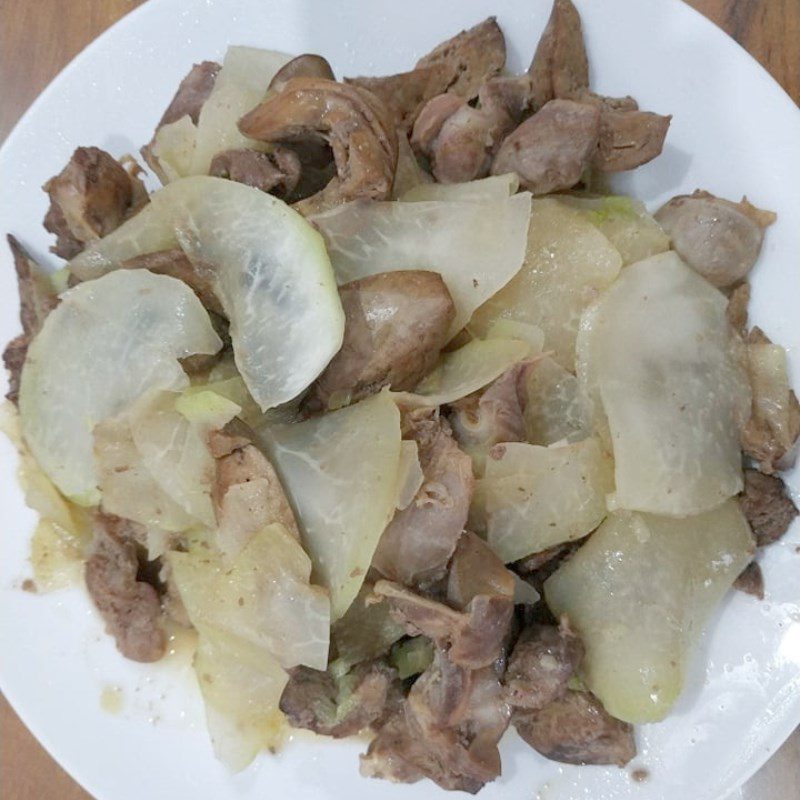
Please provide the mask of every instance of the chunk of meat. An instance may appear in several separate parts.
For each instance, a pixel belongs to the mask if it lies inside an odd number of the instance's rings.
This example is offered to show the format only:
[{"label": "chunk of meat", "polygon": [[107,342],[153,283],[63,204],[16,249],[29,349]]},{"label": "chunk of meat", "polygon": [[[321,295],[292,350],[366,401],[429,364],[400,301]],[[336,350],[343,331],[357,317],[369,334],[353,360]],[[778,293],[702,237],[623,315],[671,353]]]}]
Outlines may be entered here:
[{"label": "chunk of meat", "polygon": [[782,480],[778,477],[764,474],[756,470],[746,469],[744,473],[744,490],[739,500],[742,511],[751,527],[758,547],[764,547],[777,541],[784,535],[799,512],[788,493]]},{"label": "chunk of meat", "polygon": [[210,449],[216,460],[216,475],[212,495],[218,527],[217,540],[221,550],[234,556],[257,531],[270,524],[279,523],[296,539],[300,541],[300,533],[294,514],[275,469],[263,453],[254,445],[243,424],[227,426],[225,430],[212,433],[210,439]]},{"label": "chunk of meat", "polygon": [[515,712],[512,721],[523,740],[539,753],[552,760],[566,763],[584,765],[615,765],[623,767],[636,756],[636,748],[632,726],[609,715],[595,697],[587,692],[568,690],[565,694],[540,710]]},{"label": "chunk of meat", "polygon": [[500,73],[505,66],[506,56],[506,48],[504,36],[494,17],[490,17],[482,22],[442,43],[417,62],[416,69],[438,65],[443,65],[447,68],[446,79],[447,91],[469,100],[477,96],[480,88],[486,80]]},{"label": "chunk of meat", "polygon": [[[416,152],[428,158],[434,175],[440,183],[456,183],[470,181],[484,177],[488,174],[493,157],[503,139],[514,127],[515,121],[503,104],[501,95],[492,95],[478,107],[471,107],[464,99],[457,104],[440,99],[453,97],[446,94],[432,99],[421,111],[412,133],[411,143]],[[452,110],[446,117],[445,110]]]},{"label": "chunk of meat", "polygon": [[320,78],[335,81],[335,75],[331,66],[325,58],[319,55],[306,53],[295,57],[288,62],[275,73],[268,87],[268,91],[280,91],[291,78],[301,77]]},{"label": "chunk of meat", "polygon": [[777,219],[774,214],[756,208],[744,198],[738,204],[698,189],[693,194],[676,196],[659,209],[654,216],[671,239],[673,248],[687,264],[717,287],[728,287],[745,278],[755,264],[761,249],[765,229]]},{"label": "chunk of meat", "polygon": [[557,545],[519,560],[512,565],[514,570],[525,578],[539,594],[542,594],[544,582],[585,543],[586,537],[577,540]]},{"label": "chunk of meat", "polygon": [[191,261],[179,247],[136,256],[120,263],[120,267],[126,269],[146,269],[154,273],[164,275],[178,279],[187,284],[195,293],[207,309],[219,315],[224,315],[224,311],[215,291],[215,277],[213,269]]},{"label": "chunk of meat", "polygon": [[317,212],[356,198],[385,199],[390,196],[398,157],[397,135],[393,115],[375,95],[359,87],[320,78],[296,77],[288,80],[279,91],[272,93],[260,104],[239,120],[238,126],[243,135],[256,140],[274,143],[324,139],[332,149],[338,175],[322,191],[294,205],[302,213]]},{"label": "chunk of meat", "polygon": [[385,778],[397,782],[413,783],[427,777],[443,788],[474,793],[500,774],[500,757],[497,745],[508,725],[509,709],[503,701],[501,688],[495,671],[490,667],[471,672],[455,666],[443,651],[438,650],[433,663],[414,684],[405,703],[381,728],[361,761],[361,772],[364,776]]},{"label": "chunk of meat", "polygon": [[417,270],[410,270],[376,274],[341,286],[339,292],[345,315],[345,332],[342,347],[312,387],[305,403],[307,410],[316,411],[327,409],[331,401],[347,397],[352,403],[389,386],[398,391],[411,390],[434,366],[441,350],[447,342],[449,329],[455,314],[455,308],[449,292],[439,273]]},{"label": "chunk of meat", "polygon": [[763,600],[765,596],[764,576],[760,566],[756,561],[752,561],[734,581],[733,586],[738,591],[754,596],[759,600]]},{"label": "chunk of meat", "polygon": [[751,293],[749,284],[745,282],[736,287],[730,294],[726,310],[726,318],[731,326],[739,335],[745,337],[748,323],[748,309]]},{"label": "chunk of meat", "polygon": [[23,333],[9,342],[3,353],[4,365],[9,374],[9,390],[6,397],[13,402],[17,402],[21,374],[30,341],[39,331],[46,317],[59,301],[45,272],[27,252],[15,237],[8,235],[7,240],[12,253],[17,279],[20,304],[20,319]]},{"label": "chunk of meat", "polygon": [[78,254],[88,242],[101,238],[117,228],[138,205],[144,192],[138,177],[128,171],[108,153],[96,147],[81,147],[76,149],[67,165],[60,174],[50,179],[43,187],[50,197],[50,206],[44,220],[44,227],[58,238],[51,250],[59,256],[69,259]]},{"label": "chunk of meat", "polygon": [[166,639],[161,622],[161,606],[157,591],[152,585],[137,579],[139,567],[136,538],[144,530],[136,531],[136,523],[109,515],[96,514],[93,530],[94,536],[90,555],[85,564],[85,580],[91,598],[103,617],[108,632],[114,636],[117,647],[124,656],[134,661],[151,662],[160,659],[165,651]]},{"label": "chunk of meat", "polygon": [[507,700],[514,707],[535,710],[541,709],[564,694],[567,689],[569,680],[575,672],[584,655],[584,649],[579,639],[570,629],[565,620],[559,626],[531,625],[523,629],[512,651],[503,681]]},{"label": "chunk of meat", "polygon": [[307,729],[319,734],[340,738],[357,734],[382,718],[393,694],[399,691],[396,671],[379,660],[358,665],[345,675],[337,679],[329,673],[315,670],[302,666],[293,669],[280,701],[280,707],[292,727]]},{"label": "chunk of meat", "polygon": [[212,159],[209,171],[210,175],[229,179],[275,195],[284,200],[294,192],[300,179],[301,167],[299,156],[292,149],[277,146],[273,152],[263,153],[247,148],[228,150],[219,153]]},{"label": "chunk of meat", "polygon": [[456,608],[465,609],[474,598],[480,595],[493,595],[514,598],[516,581],[513,574],[482,538],[466,530],[459,540],[450,564],[447,586],[447,601]]},{"label": "chunk of meat", "polygon": [[421,596],[392,582],[381,580],[376,583],[374,590],[377,596],[386,598],[394,617],[406,625],[410,635],[423,634],[447,650],[448,656],[454,664],[470,669],[477,669],[491,664],[500,656],[513,613],[513,598],[501,595],[479,595],[472,598],[463,612]]},{"label": "chunk of meat", "polygon": [[522,442],[526,440],[525,420],[523,415],[526,395],[525,384],[532,361],[522,361],[510,368],[485,389],[457,401],[451,405],[449,417],[455,439],[464,450],[470,454],[480,471],[489,449],[496,444],[507,442]]},{"label": "chunk of meat", "polygon": [[214,87],[221,65],[211,61],[205,61],[194,65],[181,82],[174,96],[164,112],[156,128],[176,121],[188,115],[194,124],[198,123],[201,109]]},{"label": "chunk of meat", "polygon": [[522,186],[535,194],[543,194],[571,188],[578,183],[596,151],[600,129],[600,110],[595,106],[560,99],[550,101],[539,111],[520,125],[503,141],[492,164],[492,174],[518,173]]},{"label": "chunk of meat", "polygon": [[429,412],[424,416],[414,417],[411,426],[403,436],[417,441],[419,458],[425,481],[408,507],[397,512],[383,533],[373,558],[373,566],[385,576],[407,585],[421,585],[436,581],[445,574],[447,564],[467,521],[475,484],[470,457],[459,448],[453,438],[448,423],[435,412]]},{"label": "chunk of meat", "polygon": [[605,107],[601,110],[599,139],[597,150],[592,159],[592,166],[602,173],[609,173],[630,170],[649,162],[661,153],[670,123],[671,117],[638,110],[619,110]]},{"label": "chunk of meat", "polygon": [[566,97],[589,86],[589,72],[588,61],[583,38],[580,15],[571,0],[555,0],[550,17],[538,44],[531,64],[528,70],[532,80],[532,90],[535,107],[540,108],[553,99]]}]

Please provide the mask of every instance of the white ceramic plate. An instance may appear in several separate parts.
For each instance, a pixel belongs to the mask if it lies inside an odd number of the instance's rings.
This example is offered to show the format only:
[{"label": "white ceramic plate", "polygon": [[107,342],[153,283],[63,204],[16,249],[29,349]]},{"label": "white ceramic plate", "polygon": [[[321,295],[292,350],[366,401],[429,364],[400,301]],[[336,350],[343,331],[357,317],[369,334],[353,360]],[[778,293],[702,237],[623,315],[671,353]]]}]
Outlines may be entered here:
[{"label": "white ceramic plate", "polygon": [[[278,758],[263,757],[242,774],[231,777],[214,759],[204,729],[200,702],[185,650],[155,666],[135,665],[119,657],[84,593],[78,589],[40,597],[19,590],[28,572],[28,540],[34,521],[16,488],[12,447],[0,443],[0,501],[4,518],[0,548],[0,685],[22,718],[61,764],[99,800],[264,798],[430,798],[440,793],[429,781],[403,787],[359,778],[357,754],[365,745],[298,738]],[[0,232],[11,231],[42,257],[50,242],[40,224],[47,205],[39,186],[62,167],[76,145],[95,144],[119,156],[145,143],[178,82],[194,61],[221,57],[229,42],[326,55],[339,75],[383,74],[408,68],[417,56],[463,27],[496,13],[509,41],[511,69],[525,68],[549,11],[550,0],[462,0],[458,2],[352,0],[347,4],[310,0],[151,0],[87,48],[38,99],[0,151]],[[800,374],[800,269],[800,203],[800,112],[769,76],[729,38],[678,0],[580,0],[596,91],[636,96],[644,108],[675,115],[663,156],[618,183],[653,206],[673,195],[700,187],[734,199],[746,193],[754,203],[780,212],[754,276],[753,316],[772,338],[788,347],[795,375]],[[627,770],[565,767],[544,760],[509,733],[503,743],[503,777],[482,791],[484,800],[556,800],[630,798],[641,800],[719,800],[734,789],[768,759],[800,719],[800,532],[796,525],[790,535],[767,551],[763,562],[768,594],[763,604],[740,594],[731,595],[696,657],[684,697],[667,722],[638,729],[639,755]],[[18,333],[16,290],[11,260],[4,248],[0,257],[0,341]],[[101,693],[114,686],[123,709],[114,715],[101,708]],[[650,779],[636,784],[629,775],[635,767],[649,770]],[[797,495],[797,471],[790,481]]]}]

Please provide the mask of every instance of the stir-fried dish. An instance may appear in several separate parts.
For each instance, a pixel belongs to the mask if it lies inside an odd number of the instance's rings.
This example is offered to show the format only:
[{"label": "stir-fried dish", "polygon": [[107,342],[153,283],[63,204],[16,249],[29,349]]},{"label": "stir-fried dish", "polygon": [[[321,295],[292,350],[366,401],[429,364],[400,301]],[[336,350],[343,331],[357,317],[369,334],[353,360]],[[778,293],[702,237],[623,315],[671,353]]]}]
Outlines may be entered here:
[{"label": "stir-fried dish", "polygon": [[186,75],[141,155],[163,188],[147,191],[138,161],[82,146],[44,188],[51,202],[44,223],[66,265],[50,275],[9,235],[20,287],[22,333],[5,348],[10,387],[6,426],[18,445],[26,500],[41,516],[31,545],[36,590],[63,587],[78,570],[121,655],[148,663],[164,656],[169,629],[179,625],[196,633],[194,665],[216,755],[240,771],[263,749],[276,750],[292,726],[337,738],[370,732],[362,775],[475,792],[502,773],[498,744],[510,724],[537,753],[560,762],[625,766],[636,754],[635,726],[667,717],[683,688],[688,660],[711,615],[732,586],[763,597],[758,551],[781,538],[797,513],[779,475],[792,462],[800,428],[800,406],[788,382],[786,352],[747,320],[748,279],[775,214],[701,190],[673,198],[651,216],[637,199],[609,194],[609,175],[647,163],[661,153],[671,118],[592,91],[580,20],[570,0],[557,0],[527,72],[508,75],[504,37],[493,17],[441,44],[403,74],[337,79],[326,58],[230,46],[222,64],[202,62]]}]

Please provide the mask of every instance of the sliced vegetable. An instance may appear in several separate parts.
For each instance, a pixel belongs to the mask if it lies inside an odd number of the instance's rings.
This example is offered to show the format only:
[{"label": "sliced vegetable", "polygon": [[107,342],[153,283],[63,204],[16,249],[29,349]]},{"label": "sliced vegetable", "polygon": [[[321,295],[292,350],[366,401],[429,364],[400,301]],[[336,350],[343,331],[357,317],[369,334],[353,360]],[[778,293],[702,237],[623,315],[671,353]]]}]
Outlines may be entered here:
[{"label": "sliced vegetable", "polygon": [[389,662],[397,669],[398,677],[402,680],[422,673],[433,663],[434,646],[431,640],[424,636],[416,636],[397,643],[392,647]]},{"label": "sliced vegetable", "polygon": [[273,462],[296,512],[303,535],[303,542],[314,564],[315,575],[331,591],[332,619],[339,619],[350,606],[365,578],[380,536],[395,512],[401,447],[400,418],[397,406],[386,391],[346,408],[291,425],[275,425],[261,431]]},{"label": "sliced vegetable", "polygon": [[556,615],[565,614],[586,648],[582,678],[612,716],[635,724],[663,720],[682,691],[687,663],[711,615],[739,573],[751,559],[754,547],[750,529],[735,500],[730,500],[710,512],[682,519],[627,512],[613,513],[590,538],[544,585],[545,598]]},{"label": "sliced vegetable", "polygon": [[544,333],[538,326],[511,319],[498,319],[489,326],[486,335],[486,339],[498,338],[522,340],[529,343],[534,355],[542,352],[544,345]]},{"label": "sliced vegetable", "polygon": [[712,508],[742,489],[739,431],[749,413],[749,387],[725,316],[726,298],[670,252],[627,267],[613,287],[589,310],[582,320],[579,375],[583,392],[607,418],[615,461],[616,492],[613,500],[615,507],[667,514],[690,515]]},{"label": "sliced vegetable", "polygon": [[164,185],[177,179],[191,175],[197,137],[197,128],[188,115],[175,121],[161,126],[157,131],[150,147],[150,153],[159,168],[158,173],[159,178]]},{"label": "sliced vegetable", "polygon": [[545,348],[554,350],[554,359],[568,370],[574,369],[575,342],[580,314],[601,291],[611,285],[619,273],[622,261],[619,254],[606,238],[579,212],[553,199],[533,200],[524,264],[518,274],[479,308],[469,322],[468,329],[475,335],[482,336],[497,319],[510,319],[538,325],[545,333]]},{"label": "sliced vegetable", "polygon": [[239,119],[258,104],[264,97],[270,82],[278,70],[290,60],[290,56],[279,52],[249,47],[232,46],[227,49],[222,68],[216,78],[213,90],[203,105],[198,121],[196,139],[191,168],[192,175],[207,175],[214,155],[225,150],[246,147],[259,147],[258,143],[248,139],[239,132],[237,125]]},{"label": "sliced vegetable", "polygon": [[501,201],[463,202],[432,201],[408,203],[388,202],[350,203],[312,218],[325,238],[339,284],[381,272],[414,269],[432,270],[440,273],[452,295],[456,308],[456,316],[450,331],[453,335],[463,327],[475,309],[507,283],[519,270],[523,262],[530,209],[530,194],[520,193]]},{"label": "sliced vegetable", "polygon": [[427,183],[416,186],[402,195],[400,199],[405,202],[436,201],[463,202],[480,202],[503,201],[518,191],[519,187],[519,176],[515,173],[510,173],[503,175],[493,176],[469,182],[448,184],[438,183]]},{"label": "sliced vegetable", "polygon": [[533,349],[529,343],[517,339],[491,338],[484,340],[473,340],[457,350],[444,354],[439,364],[417,387],[415,392],[394,393],[399,402],[407,405],[424,406],[436,406],[454,402],[489,384],[516,363],[532,355]]},{"label": "sliced vegetable", "polygon": [[488,543],[502,560],[508,563],[564,542],[581,538],[595,528],[606,515],[605,495],[613,488],[612,465],[592,438],[574,444],[556,447],[543,447],[521,443],[498,444],[491,452],[486,464],[485,477],[478,481],[473,513],[485,526]]},{"label": "sliced vegetable", "polygon": [[620,253],[624,267],[670,249],[670,238],[654,218],[649,214],[641,201],[626,196],[584,197],[576,195],[565,195],[559,198],[562,202],[581,211],[587,220],[597,227]]},{"label": "sliced vegetable", "polygon": [[420,462],[417,442],[412,440],[402,440],[400,462],[398,470],[398,485],[397,496],[395,505],[398,510],[402,510],[408,507],[424,482],[424,474]]},{"label": "sliced vegetable", "polygon": [[32,341],[22,375],[19,403],[22,429],[28,447],[47,475],[68,498],[85,505],[97,504],[99,497],[93,453],[92,430],[97,423],[119,413],[147,391],[155,389],[176,390],[188,385],[188,379],[177,360],[197,353],[212,354],[222,346],[206,312],[192,291],[178,280],[138,270],[117,272],[78,286],[63,295],[61,302],[48,316],[40,333]]},{"label": "sliced vegetable", "polygon": [[171,552],[168,556],[176,584],[193,625],[202,633],[209,626],[270,652],[285,669],[301,664],[317,669],[325,669],[328,655],[330,615],[327,593],[319,587],[310,585],[311,563],[299,544],[283,526],[277,523],[267,526],[253,536],[233,561],[227,562],[210,543],[201,539],[186,552]]}]

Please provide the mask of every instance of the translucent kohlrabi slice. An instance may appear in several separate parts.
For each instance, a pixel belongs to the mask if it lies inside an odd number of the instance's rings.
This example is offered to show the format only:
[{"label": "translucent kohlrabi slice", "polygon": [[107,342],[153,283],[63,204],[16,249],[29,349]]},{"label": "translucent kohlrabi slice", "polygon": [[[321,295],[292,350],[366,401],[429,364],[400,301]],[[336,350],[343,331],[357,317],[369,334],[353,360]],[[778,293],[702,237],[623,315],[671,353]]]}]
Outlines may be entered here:
[{"label": "translucent kohlrabi slice", "polygon": [[276,523],[267,526],[253,536],[232,561],[228,561],[212,546],[205,547],[202,540],[184,552],[170,552],[169,559],[177,586],[192,623],[202,632],[204,626],[217,629],[271,652],[285,669],[301,664],[317,669],[326,669],[329,642],[330,608],[328,596],[324,589],[310,585],[311,563],[301,546],[282,525]]},{"label": "translucent kohlrabi slice", "polygon": [[173,122],[161,126],[156,133],[153,142],[150,146],[150,154],[156,163],[159,178],[164,185],[177,179],[191,175],[197,135],[197,128],[188,115]]},{"label": "translucent kohlrabi slice", "polygon": [[544,584],[546,602],[557,616],[565,614],[587,650],[582,667],[584,682],[613,716],[634,723],[655,722],[665,717],[682,691],[687,663],[705,625],[733,581],[751,559],[754,550],[750,529],[736,501],[730,500],[710,512],[681,519],[626,512],[613,513],[573,556]]},{"label": "translucent kohlrabi slice", "polygon": [[280,698],[289,676],[268,651],[249,642],[216,629],[202,628],[193,665],[206,707],[207,726],[215,754],[219,760],[235,773],[242,770],[263,750],[275,750],[283,741],[287,726],[279,707]]},{"label": "translucent kohlrabi slice", "polygon": [[291,57],[283,53],[249,47],[231,46],[227,50],[222,66],[210,95],[203,105],[198,122],[196,139],[190,175],[207,175],[214,155],[224,150],[254,146],[259,147],[259,143],[249,140],[240,133],[237,126],[238,120],[262,100],[274,75]]},{"label": "translucent kohlrabi slice", "polygon": [[47,475],[68,498],[85,505],[97,504],[99,497],[93,451],[92,432],[96,424],[119,413],[146,392],[155,389],[176,390],[188,385],[188,378],[177,360],[197,353],[212,354],[222,345],[197,297],[185,284],[175,279],[140,270],[115,272],[78,286],[63,295],[61,302],[48,316],[42,329],[31,344],[22,374],[19,403],[23,436],[30,450]]},{"label": "translucent kohlrabi slice", "polygon": [[298,518],[305,547],[311,557],[316,577],[331,591],[332,619],[339,619],[351,604],[364,580],[381,534],[394,514],[398,490],[398,474],[401,450],[400,414],[389,393],[383,392],[346,408],[291,425],[278,425],[263,430],[264,440]]},{"label": "translucent kohlrabi slice", "polygon": [[655,219],[649,215],[642,202],[625,196],[587,197],[564,195],[558,200],[581,211],[589,222],[596,226],[609,240],[620,253],[624,265],[628,265],[670,249],[670,239]]},{"label": "translucent kohlrabi slice", "polygon": [[500,289],[519,271],[524,259],[531,200],[530,193],[522,193],[503,199],[478,202],[353,202],[312,218],[325,238],[339,284],[382,272],[413,269],[423,269],[440,273],[452,295],[457,312],[450,333],[455,334],[463,327],[475,309]]},{"label": "translucent kohlrabi slice", "polygon": [[586,438],[591,432],[584,426],[584,410],[579,391],[577,378],[547,355],[537,360],[534,367],[527,372],[524,387],[524,415],[527,441],[533,444],[547,446],[563,440],[574,442]]},{"label": "translucent kohlrabi slice", "polygon": [[413,440],[402,440],[401,445],[401,451],[398,471],[397,494],[395,505],[398,510],[403,510],[409,506],[424,482],[424,474],[419,460],[418,443]]},{"label": "translucent kohlrabi slice", "polygon": [[171,184],[154,199],[171,215],[181,245],[191,259],[211,266],[215,272],[217,293],[228,317],[236,364],[255,401],[265,410],[295,398],[319,375],[341,346],[344,328],[344,315],[323,239],[303,217],[275,197],[239,183],[218,178],[195,177]]},{"label": "translucent kohlrabi slice", "polygon": [[585,396],[594,402],[596,418],[600,407],[607,421],[615,462],[616,493],[610,501],[617,508],[683,516],[709,510],[742,489],[739,431],[750,410],[749,384],[725,315],[726,298],[670,251],[626,268],[616,283],[588,311],[582,322],[579,375]]},{"label": "translucent kohlrabi slice", "polygon": [[555,360],[571,372],[574,368],[575,343],[581,312],[618,276],[622,263],[620,255],[607,239],[579,212],[553,199],[533,200],[524,264],[516,276],[477,310],[467,326],[474,335],[483,336],[494,321],[505,318],[534,324],[545,332],[545,350],[553,350]]},{"label": "translucent kohlrabi slice", "polygon": [[589,439],[574,444],[556,447],[543,447],[521,443],[496,445],[486,462],[485,477],[478,481],[474,503],[476,516],[484,521],[487,540],[494,551],[507,563],[564,542],[581,538],[595,528],[606,515],[605,495],[612,487],[612,465],[594,440]]},{"label": "translucent kohlrabi slice", "polygon": [[400,199],[405,202],[436,201],[463,202],[480,202],[505,201],[519,189],[519,178],[514,172],[503,175],[493,176],[473,181],[452,184],[430,183],[418,185],[403,194]]},{"label": "translucent kohlrabi slice", "polygon": [[485,340],[474,340],[456,350],[444,354],[436,368],[418,385],[415,392],[401,392],[394,395],[401,404],[417,406],[438,406],[456,401],[489,384],[516,363],[531,356],[533,349],[528,342],[517,339],[490,338]]}]

